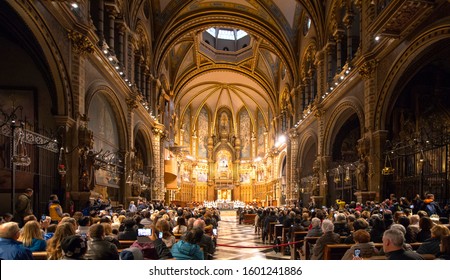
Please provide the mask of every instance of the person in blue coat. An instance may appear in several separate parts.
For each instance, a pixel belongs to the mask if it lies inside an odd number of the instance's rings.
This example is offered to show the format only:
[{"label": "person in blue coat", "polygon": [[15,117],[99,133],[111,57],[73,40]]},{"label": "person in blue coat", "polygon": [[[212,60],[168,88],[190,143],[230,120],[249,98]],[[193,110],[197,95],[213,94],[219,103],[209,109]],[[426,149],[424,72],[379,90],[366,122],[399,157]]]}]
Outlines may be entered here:
[{"label": "person in blue coat", "polygon": [[204,255],[199,245],[196,244],[201,240],[203,235],[203,231],[199,228],[194,228],[187,232],[183,235],[182,239],[173,245],[171,251],[173,257],[178,260],[204,260]]},{"label": "person in blue coat", "polygon": [[31,251],[27,248],[24,247],[22,243],[17,241],[20,235],[20,230],[17,223],[13,222],[8,222],[0,225],[0,259],[7,260],[31,260],[33,259]]}]

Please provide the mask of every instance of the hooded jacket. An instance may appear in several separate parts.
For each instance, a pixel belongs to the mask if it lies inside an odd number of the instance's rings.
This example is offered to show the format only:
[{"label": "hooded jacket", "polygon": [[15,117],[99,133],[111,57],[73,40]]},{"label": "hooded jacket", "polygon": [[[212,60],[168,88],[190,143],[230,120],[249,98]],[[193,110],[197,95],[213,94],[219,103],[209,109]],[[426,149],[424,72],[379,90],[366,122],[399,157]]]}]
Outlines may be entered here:
[{"label": "hooded jacket", "polygon": [[189,243],[183,240],[178,241],[175,245],[173,245],[171,250],[172,254],[173,257],[178,260],[204,260],[204,256],[203,253],[198,245]]}]

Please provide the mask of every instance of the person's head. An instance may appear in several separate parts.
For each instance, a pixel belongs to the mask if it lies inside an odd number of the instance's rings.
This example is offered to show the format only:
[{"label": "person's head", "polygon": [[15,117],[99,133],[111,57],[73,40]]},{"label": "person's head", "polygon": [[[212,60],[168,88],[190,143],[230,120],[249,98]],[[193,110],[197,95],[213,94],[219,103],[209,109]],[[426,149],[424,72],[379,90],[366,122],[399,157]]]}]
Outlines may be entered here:
[{"label": "person's head", "polygon": [[182,217],[178,217],[177,221],[177,225],[181,226],[182,225],[186,226],[186,222],[185,218]]},{"label": "person's head", "polygon": [[111,224],[106,222],[102,222],[101,225],[103,226],[104,230],[104,234],[105,236],[112,235],[112,228]]},{"label": "person's head", "polygon": [[364,229],[368,228],[369,224],[368,223],[365,219],[361,218],[359,218],[355,220],[353,224],[353,229],[356,231],[360,229]]},{"label": "person's head", "polygon": [[408,217],[404,216],[400,217],[399,218],[398,223],[402,225],[406,228],[408,228],[408,227],[410,224],[410,219]]},{"label": "person's head", "polygon": [[11,222],[13,217],[14,216],[10,213],[5,213],[3,216],[3,221],[6,222]]},{"label": "person's head", "polygon": [[370,240],[370,234],[366,230],[360,229],[353,233],[353,238],[356,244],[357,243],[368,243]]},{"label": "person's head", "polygon": [[32,190],[34,189],[28,188],[26,189],[25,189],[24,193],[28,196],[32,196],[34,191]]},{"label": "person's head", "polygon": [[20,234],[20,229],[17,223],[15,222],[7,222],[0,225],[0,238],[17,240],[19,238]]},{"label": "person's head", "polygon": [[344,213],[338,213],[336,217],[336,222],[339,223],[345,223],[346,221],[346,217]]},{"label": "person's head", "polygon": [[87,251],[87,243],[85,239],[80,236],[76,235],[72,235],[70,236],[64,237],[61,242],[61,247],[63,255],[67,258],[74,259],[83,259],[83,257]]},{"label": "person's head", "polygon": [[315,228],[320,227],[321,223],[321,220],[318,218],[314,217],[311,221],[311,224],[313,228]]},{"label": "person's head", "polygon": [[450,255],[450,235],[448,235],[441,238],[440,247],[440,252],[445,255]]},{"label": "person's head", "polygon": [[40,224],[36,221],[30,221],[26,223],[22,229],[21,234],[19,239],[21,240],[23,244],[27,247],[31,246],[33,238],[34,239],[43,239],[42,233],[40,228]]},{"label": "person's head", "polygon": [[195,221],[193,225],[194,228],[201,228],[199,229],[204,230],[205,226],[206,226],[204,220],[200,219],[199,219],[195,220]]},{"label": "person's head", "polygon": [[194,244],[199,243],[203,235],[203,230],[199,228],[195,228],[195,227],[190,230],[186,232],[186,234],[182,237],[184,241],[188,242],[189,243]]},{"label": "person's head", "polygon": [[91,222],[91,221],[90,217],[86,216],[81,217],[78,221],[78,225],[81,226],[90,226]]},{"label": "person's head", "polygon": [[89,237],[93,239],[103,239],[105,235],[105,231],[103,225],[99,224],[95,224],[91,226],[90,225],[89,232]]},{"label": "person's head", "polygon": [[52,194],[51,196],[50,194],[49,200],[52,201],[58,200],[58,196],[56,194]]},{"label": "person's head", "polygon": [[75,219],[70,217],[63,217],[60,222],[61,223],[68,223],[72,225],[75,231],[77,228],[77,223]]},{"label": "person's head", "polygon": [[391,229],[395,229],[401,231],[405,236],[406,234],[406,230],[404,226],[400,224],[392,224],[390,228]]},{"label": "person's head", "polygon": [[124,218],[123,224],[126,229],[132,229],[135,225],[136,223],[134,219],[132,218],[126,218],[125,220]]},{"label": "person's head", "polygon": [[125,249],[120,252],[119,257],[120,260],[144,260],[144,257],[142,252],[139,248],[135,247],[131,247]]},{"label": "person's head", "polygon": [[434,238],[438,238],[440,239],[444,237],[445,236],[449,235],[449,230],[445,225],[437,224],[438,225],[434,225],[431,230],[431,237]]},{"label": "person's head", "polygon": [[322,230],[324,233],[329,232],[333,232],[334,230],[334,225],[332,221],[327,219],[326,219],[322,221]]},{"label": "person's head", "polygon": [[168,233],[170,230],[170,225],[168,221],[164,219],[159,219],[156,225],[156,230],[159,232]]},{"label": "person's head", "polygon": [[434,200],[434,195],[430,193],[426,195],[426,199],[433,200]]},{"label": "person's head", "polygon": [[409,217],[410,221],[410,225],[418,226],[419,225],[419,221],[420,219],[419,215],[415,214],[413,215],[412,215]]},{"label": "person's head", "polygon": [[419,222],[419,226],[421,230],[431,230],[432,226],[433,228],[433,223],[431,219],[428,217],[422,217]]},{"label": "person's head", "polygon": [[37,221],[37,220],[36,216],[35,216],[31,214],[32,215],[28,215],[23,218],[23,222],[26,223],[30,221]]},{"label": "person's head", "polygon": [[384,232],[382,240],[383,240],[383,249],[385,253],[387,253],[401,249],[405,241],[405,238],[403,233],[397,229],[389,229]]}]

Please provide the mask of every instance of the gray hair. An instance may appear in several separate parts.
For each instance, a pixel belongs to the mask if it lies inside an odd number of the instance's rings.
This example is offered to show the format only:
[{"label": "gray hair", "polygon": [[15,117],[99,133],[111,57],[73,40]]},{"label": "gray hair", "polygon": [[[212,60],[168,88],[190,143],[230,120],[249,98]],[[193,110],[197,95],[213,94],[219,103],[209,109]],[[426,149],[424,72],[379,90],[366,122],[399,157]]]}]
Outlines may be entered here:
[{"label": "gray hair", "polygon": [[391,229],[395,229],[400,231],[404,234],[402,235],[406,235],[406,231],[405,227],[401,224],[392,224],[390,228]]},{"label": "gray hair", "polygon": [[15,222],[8,222],[0,225],[0,238],[11,239],[17,239],[16,235],[20,230],[18,224]]},{"label": "gray hair", "polygon": [[395,229],[390,229],[385,231],[383,235],[383,238],[389,239],[395,246],[400,247],[404,244],[405,240],[404,234],[399,230],[394,228]]},{"label": "gray hair", "polygon": [[321,226],[320,225],[321,222],[319,218],[314,217],[311,221],[312,228],[313,227]]},{"label": "gray hair", "polygon": [[327,232],[333,232],[334,230],[334,225],[332,221],[328,220],[323,220],[322,225],[322,230],[324,233]]}]

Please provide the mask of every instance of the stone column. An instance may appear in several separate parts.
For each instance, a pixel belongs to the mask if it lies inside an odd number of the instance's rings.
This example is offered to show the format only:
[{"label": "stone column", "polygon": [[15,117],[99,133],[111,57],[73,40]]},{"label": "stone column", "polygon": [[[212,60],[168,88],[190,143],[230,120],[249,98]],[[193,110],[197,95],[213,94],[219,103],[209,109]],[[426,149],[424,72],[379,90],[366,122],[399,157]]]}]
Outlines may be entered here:
[{"label": "stone column", "polygon": [[333,53],[335,45],[334,42],[330,42],[332,41],[328,42],[325,48],[326,48],[327,60],[327,81],[328,85],[331,85],[333,78]]},{"label": "stone column", "polygon": [[352,30],[354,15],[352,9],[348,10],[344,18],[344,23],[346,27],[347,33],[347,64],[348,62],[349,64],[353,57],[353,41],[352,43],[353,37]]},{"label": "stone column", "polygon": [[107,6],[108,18],[108,24],[109,28],[108,37],[108,42],[109,50],[113,53],[114,53],[114,49],[115,43],[114,39],[115,33],[115,19],[118,14],[118,11],[117,11],[115,6],[109,5]]},{"label": "stone column", "polygon": [[334,33],[333,35],[336,42],[336,74],[340,73],[342,70],[342,39],[344,32],[342,29],[337,29]]},{"label": "stone column", "polygon": [[104,41],[104,8],[105,10],[104,4],[104,0],[98,0],[98,23],[96,27],[97,27],[97,34],[99,38],[99,44],[102,45]]},{"label": "stone column", "polygon": [[324,57],[325,59],[324,51],[318,51],[316,54],[314,64],[315,64],[316,74],[316,82],[317,92],[320,97],[323,94],[327,91],[325,77],[325,70]]},{"label": "stone column", "polygon": [[124,53],[126,53],[124,49],[124,42],[126,30],[126,26],[125,23],[121,22],[118,26],[118,32],[119,36],[118,41],[118,51],[117,49],[118,58],[119,62],[122,67],[122,71],[126,70],[125,69]]}]

